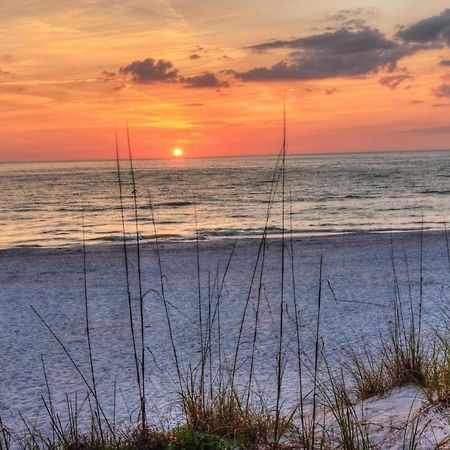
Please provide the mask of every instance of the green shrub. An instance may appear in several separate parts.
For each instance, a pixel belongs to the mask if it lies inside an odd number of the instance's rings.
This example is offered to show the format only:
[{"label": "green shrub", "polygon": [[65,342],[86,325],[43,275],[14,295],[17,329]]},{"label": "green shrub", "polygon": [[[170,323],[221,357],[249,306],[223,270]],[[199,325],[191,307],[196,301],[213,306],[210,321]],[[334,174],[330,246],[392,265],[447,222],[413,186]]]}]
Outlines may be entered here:
[{"label": "green shrub", "polygon": [[234,443],[226,441],[214,435],[206,433],[199,433],[187,428],[178,428],[170,438],[170,443],[168,447],[169,450],[232,450],[238,448]]}]

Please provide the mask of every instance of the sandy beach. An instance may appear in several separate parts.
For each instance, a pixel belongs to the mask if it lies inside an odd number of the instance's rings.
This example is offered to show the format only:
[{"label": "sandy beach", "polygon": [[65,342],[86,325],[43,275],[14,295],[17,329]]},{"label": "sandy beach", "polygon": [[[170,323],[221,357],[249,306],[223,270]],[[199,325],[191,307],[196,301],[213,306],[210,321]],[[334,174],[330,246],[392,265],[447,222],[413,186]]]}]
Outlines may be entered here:
[{"label": "sandy beach", "polygon": [[[46,415],[40,395],[46,395],[41,355],[44,359],[55,406],[63,414],[67,394],[84,398],[86,388],[57,343],[32,310],[33,306],[67,347],[83,371],[89,371],[85,331],[83,266],[82,247],[61,249],[20,248],[1,251],[0,341],[4,343],[0,389],[0,414],[9,426],[20,426],[18,410],[34,424],[44,423]],[[403,233],[353,234],[295,239],[293,243],[296,293],[299,304],[305,366],[313,358],[320,258],[323,257],[323,285],[320,334],[324,355],[331,366],[336,367],[343,361],[348,348],[360,349],[363,340],[375,347],[392,319],[392,304],[394,296],[392,250],[402,298],[407,301],[409,285],[413,299],[418,300],[420,250],[420,232]],[[94,362],[97,374],[99,395],[105,410],[111,413],[114,406],[111,401],[115,385],[118,420],[126,420],[135,413],[130,405],[137,405],[124,269],[123,247],[119,245],[99,246],[87,246],[87,280]],[[198,296],[196,242],[161,243],[160,248],[166,289],[178,352],[184,369],[197,360],[199,342],[197,308]],[[150,291],[145,300],[145,314],[149,414],[153,421],[172,423],[177,420],[174,365],[162,303],[156,292]],[[258,388],[271,400],[276,371],[275,362],[280,296],[281,240],[268,240],[263,279],[264,297],[260,307],[260,321],[255,372]],[[236,337],[259,245],[259,239],[240,239],[237,244],[224,285],[220,306],[222,360],[230,361],[236,344]],[[423,233],[424,294],[423,299],[424,328],[437,327],[450,298],[448,286],[450,275],[444,231]],[[298,399],[293,312],[292,280],[290,265],[290,242],[286,241],[285,303],[286,317],[284,339],[287,357],[282,394],[285,410],[289,409]],[[200,242],[201,299],[205,318],[208,312],[208,302],[222,277],[235,241],[225,240]],[[159,273],[153,242],[142,244],[143,291],[159,289]],[[244,366],[249,354],[256,298],[252,292],[243,334],[241,356]],[[129,261],[133,278],[136,273],[136,248],[129,245]],[[133,304],[138,307],[137,281],[134,277],[131,281]]]}]

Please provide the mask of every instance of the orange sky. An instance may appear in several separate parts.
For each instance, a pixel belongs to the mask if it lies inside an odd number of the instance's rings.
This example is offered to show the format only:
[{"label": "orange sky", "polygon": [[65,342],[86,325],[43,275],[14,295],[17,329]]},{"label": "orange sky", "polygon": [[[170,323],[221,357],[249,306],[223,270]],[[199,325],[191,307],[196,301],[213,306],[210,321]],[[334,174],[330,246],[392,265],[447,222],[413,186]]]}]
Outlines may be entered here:
[{"label": "orange sky", "polygon": [[286,102],[290,151],[296,153],[450,148],[450,11],[445,11],[446,1],[399,0],[395,2],[359,0],[307,2],[303,0],[256,0],[223,2],[218,0],[124,0],[120,2],[101,0],[21,0],[0,5],[1,28],[0,33],[0,161],[29,160],[106,159],[114,157],[114,126],[131,126],[135,158],[167,157],[175,147],[183,148],[187,156],[213,156],[276,153],[280,144],[283,97]]}]

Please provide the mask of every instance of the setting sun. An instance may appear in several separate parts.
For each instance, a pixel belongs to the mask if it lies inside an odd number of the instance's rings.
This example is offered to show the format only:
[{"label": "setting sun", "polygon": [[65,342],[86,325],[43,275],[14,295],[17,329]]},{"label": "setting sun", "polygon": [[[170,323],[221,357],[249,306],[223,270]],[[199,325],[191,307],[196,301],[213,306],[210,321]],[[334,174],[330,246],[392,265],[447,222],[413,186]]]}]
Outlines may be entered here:
[{"label": "setting sun", "polygon": [[183,156],[184,154],[183,150],[179,148],[175,148],[172,152],[172,156],[178,158]]}]

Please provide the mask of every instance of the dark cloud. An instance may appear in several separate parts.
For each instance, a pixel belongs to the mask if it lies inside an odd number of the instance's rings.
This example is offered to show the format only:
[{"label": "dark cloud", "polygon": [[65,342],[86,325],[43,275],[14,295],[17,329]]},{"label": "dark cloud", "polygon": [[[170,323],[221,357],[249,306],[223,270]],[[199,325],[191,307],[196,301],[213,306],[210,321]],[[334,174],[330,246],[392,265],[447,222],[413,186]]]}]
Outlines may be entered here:
[{"label": "dark cloud", "polygon": [[407,42],[433,44],[440,44],[445,43],[450,46],[450,9],[446,9],[441,14],[421,20],[414,24],[403,28],[397,32],[397,36]]},{"label": "dark cloud", "polygon": [[174,68],[172,63],[161,59],[157,61],[151,58],[147,58],[141,61],[135,61],[126,66],[121,67],[118,74],[107,71],[103,71],[100,81],[110,81],[115,80],[124,81],[120,75],[126,75],[131,76],[132,81],[139,84],[150,84],[158,82],[166,82],[177,83],[189,88],[221,88],[230,86],[229,76],[223,71],[223,77],[219,77],[215,74],[211,72],[204,72],[200,74],[187,77],[183,77],[176,68]]},{"label": "dark cloud", "polygon": [[161,59],[157,61],[151,58],[140,61],[140,60],[135,61],[128,65],[120,68],[120,73],[124,74],[131,75],[133,81],[137,83],[148,84],[158,82],[175,82],[179,81],[178,70],[173,68],[173,63]]},{"label": "dark cloud", "polygon": [[200,55],[196,54],[191,54],[189,58],[192,60],[200,59],[201,57]]},{"label": "dark cloud", "polygon": [[450,66],[450,60],[441,60],[439,64],[442,66]]},{"label": "dark cloud", "polygon": [[414,104],[422,104],[425,102],[422,100],[413,100],[409,103]]},{"label": "dark cloud", "polygon": [[404,74],[398,74],[400,75],[385,76],[379,79],[378,82],[380,84],[387,87],[392,90],[396,88],[403,82],[406,80],[411,80],[415,78],[410,75]]},{"label": "dark cloud", "polygon": [[246,81],[299,80],[319,79],[339,77],[361,76],[376,72],[382,68],[391,71],[395,69],[399,59],[416,52],[415,46],[400,44],[387,38],[377,29],[366,27],[355,32],[345,28],[334,31],[291,40],[277,40],[255,45],[248,48],[258,52],[270,50],[283,49],[293,50],[288,60],[284,60],[270,67],[258,67],[243,73],[235,73],[236,77]]},{"label": "dark cloud", "polygon": [[450,84],[443,84],[437,87],[438,88],[433,89],[433,93],[436,97],[443,98],[450,98]]},{"label": "dark cloud", "polygon": [[219,79],[214,73],[209,72],[205,72],[201,74],[196,76],[183,78],[183,82],[187,87],[194,88],[214,88],[229,87],[229,81]]}]

